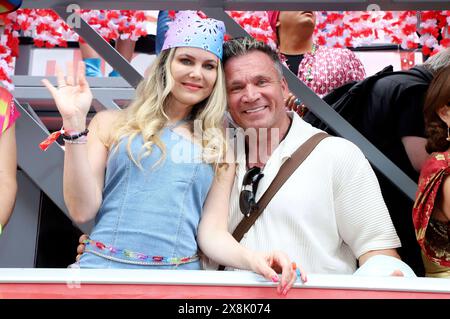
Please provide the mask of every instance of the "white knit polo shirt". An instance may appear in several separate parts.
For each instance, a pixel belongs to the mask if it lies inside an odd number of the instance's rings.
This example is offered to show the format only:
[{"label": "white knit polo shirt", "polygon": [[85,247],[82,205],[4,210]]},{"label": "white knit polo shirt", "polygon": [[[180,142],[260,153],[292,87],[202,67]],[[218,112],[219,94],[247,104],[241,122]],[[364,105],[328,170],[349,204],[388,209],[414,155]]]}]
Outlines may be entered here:
[{"label": "white knit polo shirt", "polygon": [[[352,274],[356,269],[356,260],[365,253],[372,250],[395,248],[400,247],[400,241],[397,235],[382,197],[376,176],[366,158],[356,145],[342,138],[330,137],[322,141],[275,195],[262,214],[241,241],[244,246],[259,251],[281,250],[288,254],[292,260],[303,267],[307,273],[324,274]],[[257,200],[263,194],[277,173],[282,163],[303,143],[310,137],[320,131],[304,121],[295,113],[290,112],[293,121],[287,136],[275,150],[263,170],[264,175],[259,184],[257,192]],[[230,204],[229,231],[232,232],[243,217],[240,211],[238,199],[243,177],[246,171],[245,155],[242,151],[237,158],[238,163]]]}]

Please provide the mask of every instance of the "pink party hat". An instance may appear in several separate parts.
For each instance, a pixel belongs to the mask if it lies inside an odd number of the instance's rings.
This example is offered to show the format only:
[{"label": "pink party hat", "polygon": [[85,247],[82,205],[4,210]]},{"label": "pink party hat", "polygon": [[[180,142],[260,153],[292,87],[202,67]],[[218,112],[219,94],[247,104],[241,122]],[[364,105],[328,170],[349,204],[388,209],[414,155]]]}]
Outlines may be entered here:
[{"label": "pink party hat", "polygon": [[225,24],[221,21],[209,18],[202,18],[194,11],[179,11],[175,16],[174,20],[168,23],[169,27],[166,33],[165,41],[162,50],[179,47],[190,47],[201,48],[214,54],[220,58],[221,60],[223,52],[223,43],[225,31]]}]

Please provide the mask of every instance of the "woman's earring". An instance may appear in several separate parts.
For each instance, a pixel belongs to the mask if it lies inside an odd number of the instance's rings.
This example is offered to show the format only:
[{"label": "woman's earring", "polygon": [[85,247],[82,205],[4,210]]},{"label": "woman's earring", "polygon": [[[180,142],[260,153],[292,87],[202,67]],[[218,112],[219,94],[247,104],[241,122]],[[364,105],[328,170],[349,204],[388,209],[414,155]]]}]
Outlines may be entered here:
[{"label": "woman's earring", "polygon": [[447,132],[447,136],[446,140],[450,142],[450,127],[448,127]]}]

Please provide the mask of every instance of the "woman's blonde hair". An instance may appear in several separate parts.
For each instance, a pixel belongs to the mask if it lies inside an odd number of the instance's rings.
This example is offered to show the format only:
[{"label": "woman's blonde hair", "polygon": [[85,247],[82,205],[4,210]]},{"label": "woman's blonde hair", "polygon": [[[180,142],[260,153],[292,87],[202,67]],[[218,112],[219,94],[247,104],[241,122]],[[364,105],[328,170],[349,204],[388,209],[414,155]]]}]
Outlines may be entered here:
[{"label": "woman's blonde hair", "polygon": [[[156,145],[161,151],[162,155],[155,165],[164,160],[166,155],[166,148],[159,135],[162,130],[169,120],[166,110],[171,92],[174,85],[174,80],[170,71],[176,48],[161,52],[148,70],[148,76],[141,81],[136,90],[136,97],[128,107],[122,112],[111,131],[110,139],[105,143],[108,148],[118,148],[121,138],[128,137],[127,148],[129,158],[141,169],[141,159],[150,154]],[[193,131],[195,123],[195,132],[200,134],[199,138],[203,147],[202,160],[208,163],[215,164],[216,168],[222,167],[223,158],[225,158],[226,146],[224,135],[224,115],[226,108],[226,95],[224,73],[220,59],[217,70],[217,78],[211,94],[208,98],[194,105],[188,119],[192,123],[190,127]],[[142,150],[136,159],[131,150],[131,144],[134,138],[141,133],[143,142]]]}]

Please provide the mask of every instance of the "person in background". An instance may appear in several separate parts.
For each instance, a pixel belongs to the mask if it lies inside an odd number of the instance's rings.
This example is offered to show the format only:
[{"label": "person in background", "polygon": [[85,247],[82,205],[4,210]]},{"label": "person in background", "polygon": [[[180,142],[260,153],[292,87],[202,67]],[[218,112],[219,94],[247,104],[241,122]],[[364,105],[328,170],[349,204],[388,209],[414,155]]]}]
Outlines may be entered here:
[{"label": "person in background", "polygon": [[157,25],[155,41],[155,54],[157,55],[160,53],[164,43],[165,37],[165,35],[168,29],[168,24],[171,20],[169,16],[169,11],[167,10],[160,10],[158,14]]},{"label": "person in background", "polygon": [[[100,13],[95,10],[86,14],[85,18],[88,22],[91,18],[95,18],[91,23],[97,26],[105,23],[109,24],[107,28],[116,33],[115,44],[115,49],[121,54],[124,59],[130,63],[133,59],[138,38],[142,39],[142,43],[150,49],[151,43],[148,41],[153,18],[151,12],[145,11],[133,11],[127,10],[118,12],[114,10],[100,10]],[[93,77],[103,77],[102,66],[102,58],[90,45],[83,41],[79,41],[79,45],[82,58],[86,66],[86,76]],[[107,75],[110,77],[118,77],[121,75],[114,69]]]},{"label": "person in background", "polygon": [[[223,122],[226,103],[224,76],[221,61],[225,28],[221,21],[201,18],[193,11],[180,11],[169,27],[162,51],[153,63],[147,77],[138,85],[136,98],[126,110],[110,110],[97,113],[86,130],[86,115],[93,99],[85,77],[83,63],[79,65],[77,83],[69,66],[67,78],[58,71],[58,88],[53,87],[46,79],[44,83],[51,93],[62,116],[66,144],[64,174],[64,198],[70,214],[74,221],[82,223],[95,218],[96,222],[79,262],[80,268],[123,268],[200,270],[197,240],[214,225],[214,221],[202,218],[209,210],[202,215],[202,209],[215,202],[228,207],[221,199],[221,191],[234,175],[234,163],[225,163],[226,143],[223,133]],[[238,244],[224,226],[216,232],[222,240],[199,245],[204,253],[221,252],[212,259],[232,267],[254,271],[273,281],[279,281],[278,291],[285,294],[297,278],[286,255],[278,251],[267,253],[252,251]],[[275,269],[282,273],[280,281]]]},{"label": "person in background", "polygon": [[17,192],[17,179],[16,174],[17,168],[16,149],[15,126],[15,122],[20,115],[15,107],[12,95],[4,88],[0,86],[0,182],[0,235],[7,224],[13,211]]},{"label": "person in background", "polygon": [[[102,77],[101,64],[102,60],[100,56],[89,44],[80,42],[79,46],[80,48],[82,59],[86,66],[86,76],[91,77]],[[130,63],[133,57],[136,41],[129,39],[123,40],[119,38],[116,40],[116,44],[115,49]],[[115,70],[112,70],[108,76],[113,77],[117,77],[121,75]]]},{"label": "person in background", "polygon": [[[96,77],[101,76],[101,59],[97,52],[91,48],[88,44],[84,44],[80,43],[80,49],[82,54],[83,60],[86,64],[86,75]],[[164,43],[166,33],[168,29],[168,23],[173,20],[169,16],[169,10],[160,10],[158,13],[156,34],[155,39],[155,54],[157,55],[160,53]],[[136,42],[129,39],[123,40],[119,38],[116,44],[116,50],[129,62],[131,62],[135,48]],[[114,77],[120,75],[115,69],[108,75]]]},{"label": "person in background", "polygon": [[[303,82],[318,95],[321,97],[329,93],[334,89],[339,87],[350,81],[358,81],[364,79],[366,74],[363,66],[361,62],[353,52],[345,48],[333,48],[321,46],[314,42],[313,35],[316,24],[316,12],[310,11],[268,11],[269,22],[273,30],[277,37],[277,43],[281,59],[285,61],[289,69]],[[308,110],[298,102],[294,103],[296,97],[291,94],[287,98],[286,105],[291,109],[293,109],[302,115]]]},{"label": "person in background", "polygon": [[450,181],[449,177],[450,171],[450,65],[440,71],[434,78],[429,87],[426,97],[424,109],[425,126],[427,137],[426,149],[431,155],[427,161],[422,166],[416,198],[413,209],[413,221],[417,240],[420,245],[426,276],[433,277],[450,278]]},{"label": "person in background", "polygon": [[[405,71],[394,72],[377,80],[373,85],[368,94],[360,102],[362,106],[360,116],[353,120],[354,127],[416,183],[419,178],[419,173],[425,161],[429,155],[425,148],[426,143],[423,110],[426,93],[435,74],[445,67],[450,65],[450,48],[447,48],[427,60],[422,64]],[[414,201],[404,194],[385,176],[375,169],[380,185],[382,193],[398,235],[402,243],[399,253],[403,260],[412,267],[418,276],[424,276],[424,268],[411,217],[411,213]]]}]

